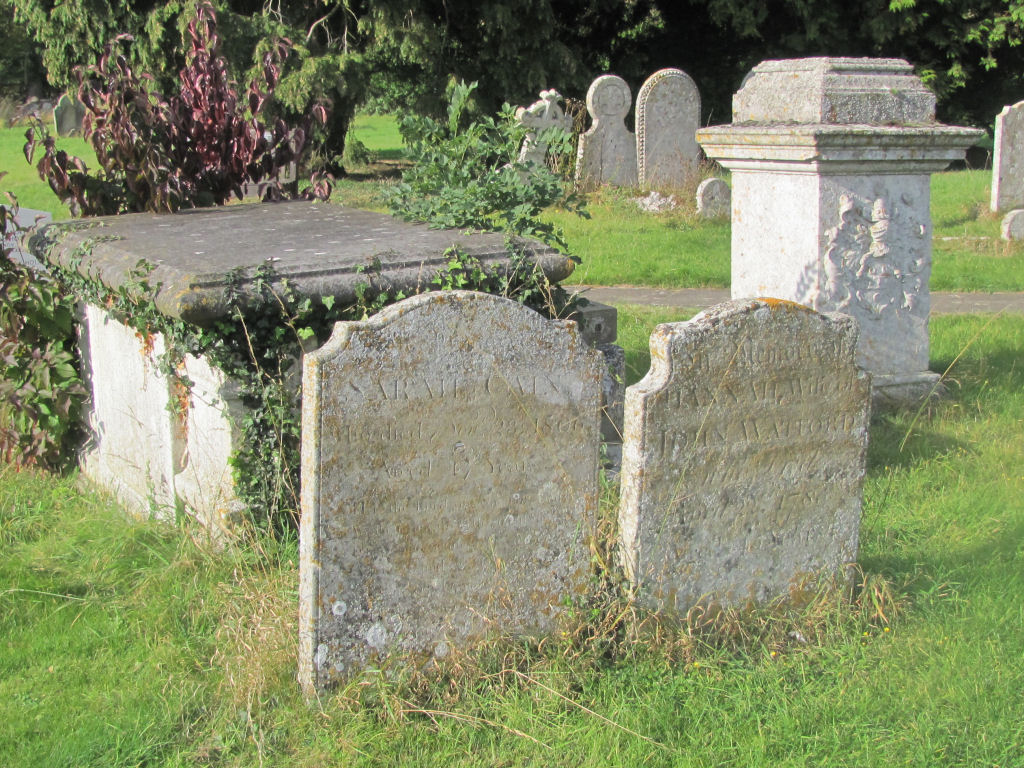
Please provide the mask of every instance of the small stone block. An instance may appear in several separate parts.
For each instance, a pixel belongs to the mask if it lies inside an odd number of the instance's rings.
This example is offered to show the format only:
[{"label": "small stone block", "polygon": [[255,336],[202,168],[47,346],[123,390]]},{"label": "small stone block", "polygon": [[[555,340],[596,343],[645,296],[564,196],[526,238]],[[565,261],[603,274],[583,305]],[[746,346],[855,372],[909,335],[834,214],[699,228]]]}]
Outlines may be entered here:
[{"label": "small stone block", "polygon": [[1002,220],[1001,227],[1001,235],[1002,239],[1009,241],[1024,239],[1024,210],[1020,209],[1010,211]]},{"label": "small stone block", "polygon": [[721,178],[709,178],[701,182],[696,191],[696,206],[698,214],[705,218],[716,218],[729,216],[731,212],[731,191],[729,185]]}]

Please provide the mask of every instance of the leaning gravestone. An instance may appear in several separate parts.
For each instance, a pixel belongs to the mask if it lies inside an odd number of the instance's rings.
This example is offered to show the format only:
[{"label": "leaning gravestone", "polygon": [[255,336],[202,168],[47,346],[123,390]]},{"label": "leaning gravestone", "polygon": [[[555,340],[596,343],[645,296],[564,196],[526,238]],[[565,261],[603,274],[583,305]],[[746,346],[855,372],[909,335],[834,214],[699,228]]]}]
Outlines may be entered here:
[{"label": "leaning gravestone", "polygon": [[366,322],[339,323],[327,345],[306,357],[303,392],[302,520],[300,538],[300,681],[309,695],[394,652],[436,658],[490,633],[546,632],[552,627],[565,598],[582,591],[589,576],[587,540],[596,519],[601,356],[583,342],[573,322],[548,320],[514,302],[490,295],[456,291],[418,295],[388,308]]},{"label": "leaning gravestone", "polygon": [[698,186],[696,193],[696,207],[698,214],[705,218],[715,218],[731,215],[731,191],[728,185],[723,179],[717,178],[704,179]]},{"label": "leaning gravestone", "polygon": [[519,108],[516,113],[517,120],[529,130],[525,138],[518,157],[519,162],[528,165],[541,166],[545,164],[548,147],[547,143],[538,139],[546,130],[557,129],[568,134],[572,129],[572,118],[565,114],[559,103],[562,99],[561,94],[555,89],[540,91],[540,100],[526,108]]},{"label": "leaning gravestone", "polygon": [[1006,106],[996,118],[995,123],[994,149],[990,207],[993,212],[1005,211],[1024,207],[1024,100],[1011,106]]},{"label": "leaning gravestone", "polygon": [[622,78],[614,75],[603,75],[595,80],[588,91],[586,102],[588,111],[593,121],[591,128],[580,136],[577,155],[576,182],[581,188],[607,183],[616,186],[635,186],[637,181],[636,137],[626,129],[624,121],[631,107],[631,94],[628,86]]},{"label": "leaning gravestone", "polygon": [[644,83],[638,94],[636,110],[636,135],[639,185],[644,188],[678,189],[685,186],[694,175],[700,162],[701,150],[694,137],[700,121],[700,97],[696,84],[686,73],[678,69],[671,68],[657,71]]},{"label": "leaning gravestone", "polygon": [[845,315],[822,315],[795,303],[766,300],[737,300],[717,306],[686,322],[658,326],[651,337],[652,369],[642,381],[626,390],[621,499],[619,516],[624,564],[643,604],[683,613],[700,601],[733,605],[780,596],[795,579],[823,571],[835,571],[856,558],[870,408],[870,378],[856,367],[856,321]]},{"label": "leaning gravestone", "polygon": [[65,93],[59,100],[53,111],[55,130],[58,136],[64,137],[71,136],[78,136],[82,134],[83,123],[86,113],[85,105],[75,97]]}]

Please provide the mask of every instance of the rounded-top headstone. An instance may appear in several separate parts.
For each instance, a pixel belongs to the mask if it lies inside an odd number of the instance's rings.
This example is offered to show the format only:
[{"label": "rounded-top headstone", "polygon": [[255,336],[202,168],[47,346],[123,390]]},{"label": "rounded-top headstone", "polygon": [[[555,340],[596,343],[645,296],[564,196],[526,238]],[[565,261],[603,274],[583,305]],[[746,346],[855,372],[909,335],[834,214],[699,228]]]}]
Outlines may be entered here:
[{"label": "rounded-top headstone", "polygon": [[715,218],[731,215],[731,189],[723,179],[717,178],[709,178],[701,182],[697,189],[696,196],[697,213],[706,218]]},{"label": "rounded-top headstone", "polygon": [[684,186],[700,161],[701,152],[695,137],[700,122],[700,95],[694,80],[682,70],[669,68],[660,70],[647,79],[638,93],[636,109],[636,128],[639,182],[642,187],[660,187],[676,188]]},{"label": "rounded-top headstone", "polygon": [[1024,239],[1024,210],[1018,209],[1011,211],[1003,218],[1001,226],[1001,233],[1002,239],[1010,241]]}]

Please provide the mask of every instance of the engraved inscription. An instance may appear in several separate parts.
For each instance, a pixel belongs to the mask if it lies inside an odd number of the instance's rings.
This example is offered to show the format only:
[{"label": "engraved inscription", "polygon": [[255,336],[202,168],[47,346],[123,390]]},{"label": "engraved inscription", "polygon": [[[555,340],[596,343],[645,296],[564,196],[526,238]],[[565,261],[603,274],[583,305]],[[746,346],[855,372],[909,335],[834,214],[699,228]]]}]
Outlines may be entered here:
[{"label": "engraved inscription", "polygon": [[689,322],[658,327],[652,340],[655,363],[645,380],[627,390],[620,524],[623,534],[623,560],[643,599],[657,607],[684,611],[700,600],[735,602],[781,594],[798,574],[837,568],[854,556],[867,430],[868,382],[855,366],[856,330],[850,318],[827,318],[794,304],[739,300],[717,307]]},{"label": "engraved inscription", "polygon": [[322,688],[393,652],[430,655],[493,633],[549,630],[565,597],[582,589],[588,575],[585,539],[596,513],[601,360],[566,323],[553,323],[508,300],[459,291],[413,297],[366,323],[341,324],[329,343],[307,359],[303,392],[316,391],[316,404],[304,405],[304,430],[318,435],[316,446],[303,453],[303,481],[315,476],[316,493],[303,489],[303,577],[302,680],[308,691]]}]

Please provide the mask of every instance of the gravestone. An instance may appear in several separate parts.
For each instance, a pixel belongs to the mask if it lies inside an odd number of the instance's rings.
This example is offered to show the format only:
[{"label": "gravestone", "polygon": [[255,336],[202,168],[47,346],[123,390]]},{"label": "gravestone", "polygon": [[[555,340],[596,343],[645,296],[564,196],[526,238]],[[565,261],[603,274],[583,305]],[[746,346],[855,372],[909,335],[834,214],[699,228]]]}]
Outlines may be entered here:
[{"label": "gravestone", "polygon": [[731,212],[731,191],[728,185],[722,178],[707,178],[698,185],[696,193],[696,207],[698,214],[705,218],[715,218],[729,216]]},{"label": "gravestone", "polygon": [[870,378],[856,366],[857,326],[848,315],[822,315],[795,303],[766,300],[737,300],[711,308],[688,322],[659,325],[651,336],[652,368],[643,380],[626,390],[621,500],[619,514],[623,563],[642,603],[682,614],[699,602],[742,605],[749,599],[761,601],[784,594],[794,580],[823,571],[836,571],[856,558],[870,409]]},{"label": "gravestone", "polygon": [[339,323],[326,345],[305,357],[303,390],[302,513],[300,540],[300,681],[308,695],[396,652],[429,660],[493,633],[547,632],[554,626],[564,599],[582,591],[589,577],[588,540],[596,520],[602,356],[583,342],[573,322],[548,320],[506,298],[455,290],[421,295],[393,305],[366,322]]},{"label": "gravestone", "polygon": [[931,254],[930,175],[947,167],[983,134],[976,129],[938,124],[935,119],[935,97],[903,59],[813,58],[762,62],[748,76],[733,102],[733,124],[700,129],[697,136],[707,155],[732,171],[731,287],[733,298],[768,296],[800,302],[820,311],[841,311],[854,316],[862,329],[857,361],[871,373],[876,402],[910,406],[936,390],[940,376],[928,370]]},{"label": "gravestone", "polygon": [[525,138],[518,157],[519,162],[528,165],[541,166],[545,164],[548,147],[547,143],[537,139],[545,130],[558,129],[568,134],[572,129],[572,118],[565,114],[559,103],[562,99],[561,94],[555,89],[540,91],[540,100],[526,108],[519,108],[516,113],[517,120],[529,130]]},{"label": "gravestone", "polygon": [[1024,207],[1024,101],[1004,108],[996,118],[995,123],[994,146],[990,207],[993,212],[1005,211]]},{"label": "gravestone", "polygon": [[7,222],[7,229],[3,233],[3,249],[8,251],[13,260],[38,271],[45,271],[44,266],[22,246],[21,242],[24,232],[34,227],[42,226],[52,221],[52,214],[46,211],[23,208],[19,208],[11,221]]},{"label": "gravestone", "polygon": [[82,136],[83,123],[86,113],[86,106],[72,95],[64,94],[59,100],[53,111],[55,132],[61,137],[76,136]]},{"label": "gravestone", "polygon": [[637,184],[636,136],[626,129],[624,121],[630,110],[632,101],[629,87],[623,79],[614,75],[602,75],[595,80],[589,88],[586,101],[588,110],[593,122],[591,128],[580,136],[577,155],[576,174],[576,184],[583,188],[607,183],[616,186],[633,186]]},{"label": "gravestone", "polygon": [[1015,209],[1006,214],[1003,218],[1001,224],[1001,236],[1003,240],[1011,241],[1024,239],[1024,210],[1020,209]]},{"label": "gravestone", "polygon": [[678,189],[687,185],[694,176],[700,161],[701,151],[695,137],[700,121],[700,96],[696,85],[690,76],[678,69],[661,69],[646,80],[638,93],[636,110],[636,136],[639,184],[643,188]]}]

